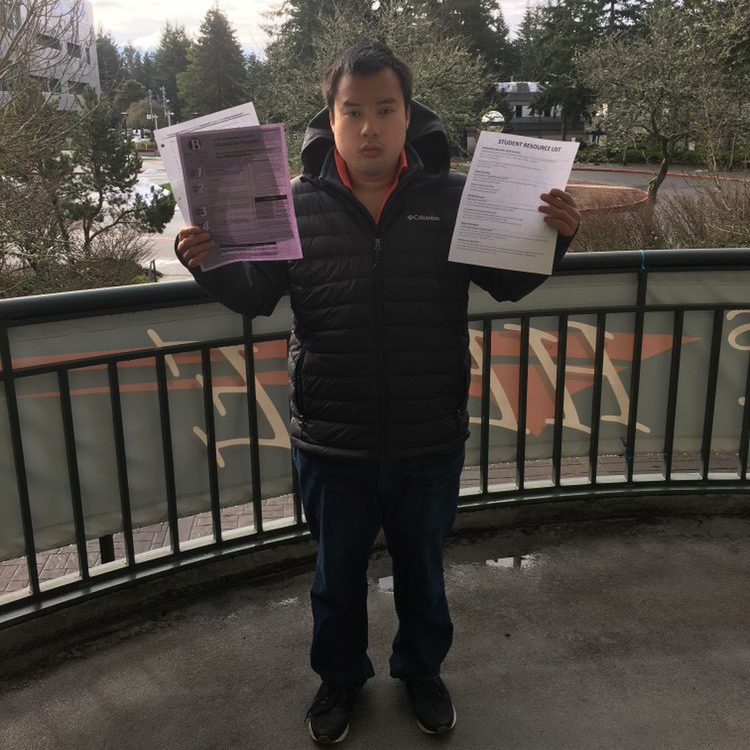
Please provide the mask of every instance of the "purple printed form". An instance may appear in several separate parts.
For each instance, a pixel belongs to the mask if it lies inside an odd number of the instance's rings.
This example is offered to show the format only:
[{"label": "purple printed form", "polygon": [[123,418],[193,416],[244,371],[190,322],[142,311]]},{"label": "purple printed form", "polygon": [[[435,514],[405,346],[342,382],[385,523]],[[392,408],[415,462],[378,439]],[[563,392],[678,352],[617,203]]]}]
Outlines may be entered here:
[{"label": "purple printed form", "polygon": [[300,259],[302,255],[292,197],[284,132],[282,123],[257,126],[183,133],[177,136],[191,224],[199,226],[209,233],[218,246],[208,254],[201,268],[205,271],[234,262]]}]

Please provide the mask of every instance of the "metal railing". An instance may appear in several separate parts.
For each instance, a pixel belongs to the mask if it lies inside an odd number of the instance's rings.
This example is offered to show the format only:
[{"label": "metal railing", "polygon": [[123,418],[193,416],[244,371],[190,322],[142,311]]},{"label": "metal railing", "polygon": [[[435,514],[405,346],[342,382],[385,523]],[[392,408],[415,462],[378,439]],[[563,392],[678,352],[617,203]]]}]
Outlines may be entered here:
[{"label": "metal railing", "polygon": [[[12,479],[0,499],[8,517],[18,517],[29,584],[0,599],[0,628],[57,607],[110,591],[146,576],[163,575],[202,562],[259,549],[307,536],[288,452],[277,439],[273,456],[286,455],[291,512],[283,522],[266,519],[269,499],[284,494],[283,483],[263,477],[267,451],[260,438],[267,414],[258,408],[260,379],[258,347],[287,340],[289,311],[253,322],[218,312],[231,322],[224,335],[113,350],[52,353],[45,361],[19,354],[30,330],[53,331],[44,343],[83,320],[108,320],[135,314],[144,320],[170,312],[219,308],[191,281],[0,301],[0,383],[7,413],[3,449]],[[750,303],[750,250],[610,252],[566,258],[559,273],[519,306],[499,305],[477,290],[472,292],[470,323],[474,367],[471,388],[473,433],[461,502],[463,510],[573,498],[656,493],[748,493],[747,463],[750,434],[750,348],[740,338],[750,326],[736,323]],[[167,543],[157,556],[136,551],[134,522],[132,450],[125,423],[133,417],[123,406],[126,367],[153,366],[163,475],[154,478],[154,493],[165,497]],[[59,412],[65,480],[46,500],[71,517],[76,574],[53,582],[42,581],[38,563],[40,548],[39,510],[29,486],[29,459],[41,434],[38,413],[30,410],[42,396],[27,391],[33,379],[54,378],[56,392],[44,392],[46,414]],[[187,512],[174,466],[185,445],[175,441],[176,385],[169,379],[179,357],[192,358],[202,390],[203,439],[208,482],[201,510]],[[236,501],[226,500],[222,449],[214,413],[223,393],[245,391],[247,440],[225,442],[242,446],[242,462],[250,466],[245,497],[251,518],[244,528],[228,534],[221,516]],[[105,533],[92,530],[83,483],[81,433],[90,430],[113,451],[120,520]],[[244,354],[244,385],[215,386],[218,351]],[[82,422],[74,392],[103,395],[110,421],[104,426]],[[179,521],[202,511],[211,522],[200,544],[183,538]],[[96,371],[104,379],[88,389],[74,388],[71,382]],[[91,540],[99,541],[100,563],[90,566]],[[115,560],[113,533],[122,541],[122,557]],[[642,421],[647,410],[653,411],[651,426]]]}]

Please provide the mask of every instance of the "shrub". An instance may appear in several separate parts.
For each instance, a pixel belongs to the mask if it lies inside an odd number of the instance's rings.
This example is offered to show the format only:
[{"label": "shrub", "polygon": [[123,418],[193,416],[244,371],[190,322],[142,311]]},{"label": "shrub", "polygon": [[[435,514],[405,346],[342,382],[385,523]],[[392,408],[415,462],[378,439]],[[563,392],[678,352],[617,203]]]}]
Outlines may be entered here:
[{"label": "shrub", "polygon": [[0,298],[4,298],[124,285],[141,282],[141,278],[148,280],[143,268],[149,252],[143,237],[136,227],[121,226],[115,232],[99,235],[88,251],[79,251],[71,256],[51,252],[32,266],[9,262],[0,265]]},{"label": "shrub", "polygon": [[579,163],[588,164],[606,164],[612,162],[617,162],[622,160],[622,150],[597,144],[586,144],[582,143],[579,148],[576,159]]},{"label": "shrub", "polygon": [[657,205],[645,204],[634,211],[585,214],[581,228],[572,245],[572,251],[585,252],[615,250],[750,247],[750,183],[722,182],[717,184],[709,183],[696,195],[676,195],[661,199]]},{"label": "shrub", "polygon": [[142,139],[140,140],[135,140],[132,142],[134,147],[136,151],[156,151],[157,147],[155,142],[148,140]]}]

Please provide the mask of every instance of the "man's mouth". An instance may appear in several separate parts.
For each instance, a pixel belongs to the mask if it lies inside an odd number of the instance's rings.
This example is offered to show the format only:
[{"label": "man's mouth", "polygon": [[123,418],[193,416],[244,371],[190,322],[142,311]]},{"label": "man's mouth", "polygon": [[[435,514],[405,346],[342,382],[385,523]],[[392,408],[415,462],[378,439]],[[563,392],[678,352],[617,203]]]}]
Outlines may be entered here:
[{"label": "man's mouth", "polygon": [[381,148],[378,146],[362,146],[361,151],[362,155],[367,156],[373,156],[377,155],[381,152]]}]

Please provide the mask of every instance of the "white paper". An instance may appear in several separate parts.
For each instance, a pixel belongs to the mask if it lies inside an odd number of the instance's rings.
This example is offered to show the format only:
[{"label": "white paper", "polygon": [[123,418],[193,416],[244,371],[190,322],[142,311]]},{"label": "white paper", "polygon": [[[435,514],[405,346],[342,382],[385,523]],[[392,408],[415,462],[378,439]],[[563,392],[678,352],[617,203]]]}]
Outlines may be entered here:
[{"label": "white paper", "polygon": [[189,215],[187,199],[185,192],[177,136],[182,133],[206,130],[216,130],[246,126],[257,126],[259,122],[252,102],[237,106],[154,131],[155,139],[180,212],[186,219]]},{"label": "white paper", "polygon": [[539,139],[493,132],[481,132],[461,199],[448,260],[469,264],[549,275],[552,271],[557,232],[545,223],[538,208],[542,203],[540,195],[556,188],[565,190],[579,143]]},{"label": "white paper", "polygon": [[190,223],[207,231],[218,246],[209,253],[202,265],[203,271],[238,261],[288,260],[302,257],[292,195],[283,125],[272,125],[181,133],[176,136],[185,183]]}]

